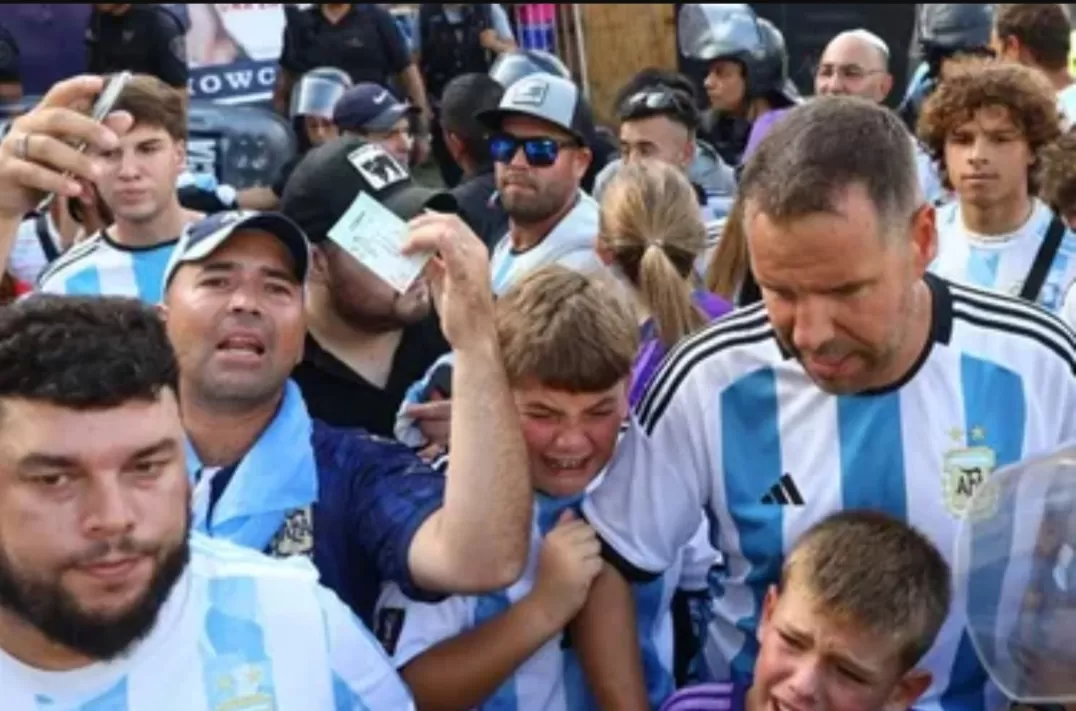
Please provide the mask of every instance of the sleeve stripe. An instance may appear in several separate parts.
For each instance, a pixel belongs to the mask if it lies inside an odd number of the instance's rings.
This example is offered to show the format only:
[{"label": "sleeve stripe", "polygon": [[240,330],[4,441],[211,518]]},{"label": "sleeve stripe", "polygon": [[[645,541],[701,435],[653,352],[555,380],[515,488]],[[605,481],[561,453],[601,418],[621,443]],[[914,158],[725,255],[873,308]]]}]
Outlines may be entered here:
[{"label": "sleeve stripe", "polygon": [[1049,334],[1057,338],[1076,353],[1076,334],[1057,316],[1044,308],[1017,298],[968,287],[964,285],[950,284],[954,303],[964,305],[1001,316],[1006,316],[1022,321],[1025,326],[1036,325],[1044,335]]},{"label": "sleeve stripe", "polygon": [[1076,337],[1061,320],[1044,310],[1027,310],[1023,304],[1015,304],[1016,308],[1006,308],[1014,304],[981,302],[954,296],[954,317],[979,327],[1028,338],[1051,350],[1060,357],[1076,375]]},{"label": "sleeve stripe", "polygon": [[95,236],[69,249],[44,269],[38,277],[37,283],[39,287],[45,284],[46,280],[51,279],[67,268],[88,257],[97,251],[102,242]]},{"label": "sleeve stripe", "polygon": [[639,569],[626,560],[611,546],[601,538],[601,557],[619,572],[629,583],[642,584],[648,583],[659,577],[662,573],[653,573]]},{"label": "sleeve stripe", "polygon": [[999,330],[1009,334],[1022,336],[1035,341],[1052,351],[1062,359],[1068,367],[1071,373],[1076,377],[1076,354],[1055,340],[1044,336],[1038,332],[1018,323],[1007,322],[966,312],[959,308],[954,308],[954,315],[973,325],[992,330]]},{"label": "sleeve stripe", "polygon": [[726,335],[740,333],[764,327],[769,331],[768,318],[764,310],[764,306],[760,303],[719,319],[682,341],[670,351],[647,387],[637,409],[641,420],[649,419],[656,401],[663,399],[672,382],[678,382],[677,377],[682,369],[693,367],[698,360],[694,355],[701,349],[711,350],[707,347],[716,342],[722,341]]}]

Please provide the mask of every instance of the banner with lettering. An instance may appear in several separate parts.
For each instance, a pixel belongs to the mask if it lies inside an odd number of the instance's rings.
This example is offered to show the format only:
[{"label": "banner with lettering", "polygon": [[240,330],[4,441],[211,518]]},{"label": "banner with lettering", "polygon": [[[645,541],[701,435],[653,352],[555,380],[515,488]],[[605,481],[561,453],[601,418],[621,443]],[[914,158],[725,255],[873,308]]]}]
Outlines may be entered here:
[{"label": "banner with lettering", "polygon": [[191,98],[231,104],[267,102],[271,98],[285,25],[284,3],[244,4],[192,4],[184,5],[188,21],[187,46],[190,75],[189,85]]}]

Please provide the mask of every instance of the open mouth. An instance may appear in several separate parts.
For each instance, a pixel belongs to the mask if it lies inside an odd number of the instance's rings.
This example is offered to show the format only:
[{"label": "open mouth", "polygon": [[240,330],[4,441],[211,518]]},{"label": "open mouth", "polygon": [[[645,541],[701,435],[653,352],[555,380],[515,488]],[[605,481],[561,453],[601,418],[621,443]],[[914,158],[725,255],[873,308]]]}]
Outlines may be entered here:
[{"label": "open mouth", "polygon": [[591,457],[579,457],[575,458],[557,457],[547,457],[543,457],[546,465],[552,472],[571,473],[575,473],[583,469],[588,463]]},{"label": "open mouth", "polygon": [[258,356],[264,355],[266,349],[264,343],[258,338],[254,336],[244,335],[233,335],[224,339],[217,344],[217,351],[222,352],[246,354]]}]

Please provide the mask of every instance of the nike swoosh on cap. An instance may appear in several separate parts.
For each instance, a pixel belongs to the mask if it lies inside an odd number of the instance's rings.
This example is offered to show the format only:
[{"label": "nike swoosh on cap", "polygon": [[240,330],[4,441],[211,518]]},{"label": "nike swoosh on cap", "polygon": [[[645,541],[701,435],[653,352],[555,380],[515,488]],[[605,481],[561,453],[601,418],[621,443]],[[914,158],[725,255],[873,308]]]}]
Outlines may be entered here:
[{"label": "nike swoosh on cap", "polygon": [[383,91],[379,96],[373,99],[373,102],[378,105],[382,104],[388,95],[388,91]]}]

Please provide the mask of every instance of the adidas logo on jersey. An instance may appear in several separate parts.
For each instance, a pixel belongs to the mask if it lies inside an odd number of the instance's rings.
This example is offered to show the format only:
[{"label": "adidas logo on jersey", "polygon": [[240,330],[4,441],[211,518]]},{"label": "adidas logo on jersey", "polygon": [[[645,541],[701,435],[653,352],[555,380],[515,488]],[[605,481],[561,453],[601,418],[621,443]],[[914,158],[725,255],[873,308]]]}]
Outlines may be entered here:
[{"label": "adidas logo on jersey", "polygon": [[789,474],[784,474],[778,482],[771,487],[768,493],[763,496],[761,500],[761,504],[788,506],[786,505],[802,506],[806,503],[792,478]]}]

